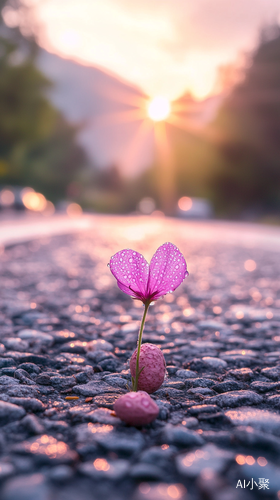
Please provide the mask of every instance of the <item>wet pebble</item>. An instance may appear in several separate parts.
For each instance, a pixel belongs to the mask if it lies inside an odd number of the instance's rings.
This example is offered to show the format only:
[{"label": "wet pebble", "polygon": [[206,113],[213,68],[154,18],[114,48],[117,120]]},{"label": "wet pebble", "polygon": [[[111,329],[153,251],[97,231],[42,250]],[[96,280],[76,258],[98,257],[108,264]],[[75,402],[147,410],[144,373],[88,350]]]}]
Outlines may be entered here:
[{"label": "wet pebble", "polygon": [[26,414],[25,410],[21,407],[17,405],[8,402],[0,401],[0,425],[5,425],[6,423],[20,419]]},{"label": "wet pebble", "polygon": [[206,365],[212,368],[213,369],[219,370],[224,369],[227,367],[227,363],[225,360],[218,358],[206,356],[205,355],[202,359],[202,360],[204,363]]},{"label": "wet pebble", "polygon": [[208,398],[207,402],[216,404],[221,407],[235,407],[245,405],[255,405],[260,403],[264,400],[261,396],[252,391],[246,390],[240,390],[238,391],[226,392],[214,397]]},{"label": "wet pebble", "polygon": [[222,473],[227,467],[229,463],[233,461],[235,457],[235,453],[219,448],[212,444],[208,444],[200,448],[192,451],[186,454],[180,455],[176,458],[176,465],[179,473],[187,477],[192,478],[196,477],[205,469],[218,473]]},{"label": "wet pebble", "polygon": [[50,496],[50,492],[49,488],[46,483],[44,475],[40,473],[35,473],[35,474],[19,476],[8,480],[3,489],[2,498],[4,500],[49,500]]},{"label": "wet pebble", "polygon": [[80,465],[79,470],[83,474],[95,480],[108,480],[112,481],[121,480],[125,476],[126,476],[130,468],[130,465],[128,461],[123,459],[109,460],[102,458],[96,458],[94,461],[86,462]]},{"label": "wet pebble", "polygon": [[202,445],[204,442],[201,436],[195,432],[187,429],[182,425],[173,426],[172,424],[167,424],[164,429],[161,436],[161,442],[182,447],[186,447],[198,445]]}]

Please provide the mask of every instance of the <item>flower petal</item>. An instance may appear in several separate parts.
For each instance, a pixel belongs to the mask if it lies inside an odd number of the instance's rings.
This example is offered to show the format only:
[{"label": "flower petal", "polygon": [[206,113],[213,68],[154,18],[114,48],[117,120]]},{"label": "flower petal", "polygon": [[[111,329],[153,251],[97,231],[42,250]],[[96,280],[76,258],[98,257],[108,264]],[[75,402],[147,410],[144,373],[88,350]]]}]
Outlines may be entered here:
[{"label": "flower petal", "polygon": [[166,243],[159,247],[152,258],[150,265],[148,288],[149,294],[157,292],[153,299],[157,299],[167,293],[175,290],[183,281],[188,274],[186,262],[184,257],[177,247],[171,243]]},{"label": "flower petal", "polygon": [[143,256],[139,253],[130,249],[125,249],[115,254],[110,260],[109,266],[112,273],[117,280],[119,288],[126,293],[135,297],[141,295],[145,299],[149,273],[149,265]]}]

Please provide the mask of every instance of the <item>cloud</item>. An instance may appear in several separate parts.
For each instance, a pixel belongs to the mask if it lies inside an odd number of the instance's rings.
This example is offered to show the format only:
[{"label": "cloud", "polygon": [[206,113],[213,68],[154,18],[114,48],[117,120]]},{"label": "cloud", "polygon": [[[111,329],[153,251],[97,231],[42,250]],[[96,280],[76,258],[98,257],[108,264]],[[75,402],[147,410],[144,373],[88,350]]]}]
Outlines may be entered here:
[{"label": "cloud", "polygon": [[[215,82],[217,66],[231,62],[240,51],[252,49],[257,42],[259,27],[275,20],[279,13],[279,0],[130,0],[67,0],[46,0],[36,6],[37,15],[43,27],[39,36],[41,44],[47,48],[83,61],[101,66],[141,86],[149,95],[164,94],[173,99],[189,88],[198,96],[203,96],[210,92]],[[69,33],[75,34],[79,43],[67,43]]]}]

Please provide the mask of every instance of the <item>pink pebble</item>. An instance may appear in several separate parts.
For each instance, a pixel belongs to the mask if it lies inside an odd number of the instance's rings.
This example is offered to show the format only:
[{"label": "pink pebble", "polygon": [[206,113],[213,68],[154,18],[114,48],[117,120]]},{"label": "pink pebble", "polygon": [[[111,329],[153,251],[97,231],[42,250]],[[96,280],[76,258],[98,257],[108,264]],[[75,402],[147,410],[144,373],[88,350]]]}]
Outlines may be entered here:
[{"label": "pink pebble", "polygon": [[135,426],[140,426],[148,424],[152,422],[157,417],[159,412],[159,408],[149,395],[144,391],[139,391],[137,392],[130,392],[121,396],[114,404],[114,409],[117,416],[122,420],[128,424]]},{"label": "pink pebble", "polygon": [[[139,364],[139,371],[143,366],[144,368],[140,374],[138,381],[138,390],[143,390],[150,394],[154,392],[161,387],[164,380],[166,369],[166,365],[164,357],[161,350],[156,346],[150,343],[146,343],[141,346]],[[132,376],[135,378],[136,370],[136,364],[137,348],[133,354],[130,361],[130,368]]]}]

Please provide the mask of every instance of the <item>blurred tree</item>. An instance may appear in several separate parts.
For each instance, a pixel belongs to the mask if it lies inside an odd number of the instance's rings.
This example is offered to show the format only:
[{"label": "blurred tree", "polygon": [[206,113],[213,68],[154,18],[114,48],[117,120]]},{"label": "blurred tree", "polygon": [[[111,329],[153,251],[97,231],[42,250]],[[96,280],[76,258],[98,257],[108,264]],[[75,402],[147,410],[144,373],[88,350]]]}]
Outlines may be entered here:
[{"label": "blurred tree", "polygon": [[279,211],[280,207],[280,26],[275,26],[263,31],[259,47],[252,56],[251,64],[246,71],[243,81],[236,86],[223,104],[216,118],[209,129],[216,138],[214,146],[215,151],[208,166],[211,173],[211,185],[213,189],[215,202],[219,212],[235,215],[242,213],[257,216],[265,212]]},{"label": "blurred tree", "polygon": [[1,75],[0,82],[0,182],[13,185],[29,185],[38,190],[42,191],[49,199],[56,200],[67,195],[67,186],[73,182],[87,162],[85,154],[75,141],[78,129],[68,124],[60,112],[51,105],[47,97],[47,92],[52,84],[40,72],[36,67],[36,57],[38,49],[33,35],[23,36],[18,26],[20,15],[22,20],[22,25],[27,29],[24,20],[25,11],[20,1],[14,0],[9,2],[0,0],[0,71]]}]

